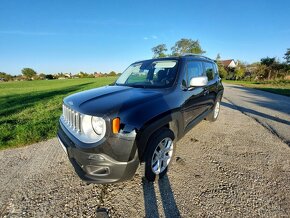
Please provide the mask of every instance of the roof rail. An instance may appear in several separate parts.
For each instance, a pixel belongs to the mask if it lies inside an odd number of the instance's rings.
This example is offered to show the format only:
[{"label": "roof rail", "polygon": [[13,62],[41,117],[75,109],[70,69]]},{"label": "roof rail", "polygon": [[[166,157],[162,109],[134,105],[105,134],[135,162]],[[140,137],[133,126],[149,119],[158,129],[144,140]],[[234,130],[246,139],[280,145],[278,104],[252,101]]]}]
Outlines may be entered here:
[{"label": "roof rail", "polygon": [[213,60],[205,56],[197,54],[191,53],[185,53],[181,55],[184,56],[193,56],[202,58],[210,60]]}]

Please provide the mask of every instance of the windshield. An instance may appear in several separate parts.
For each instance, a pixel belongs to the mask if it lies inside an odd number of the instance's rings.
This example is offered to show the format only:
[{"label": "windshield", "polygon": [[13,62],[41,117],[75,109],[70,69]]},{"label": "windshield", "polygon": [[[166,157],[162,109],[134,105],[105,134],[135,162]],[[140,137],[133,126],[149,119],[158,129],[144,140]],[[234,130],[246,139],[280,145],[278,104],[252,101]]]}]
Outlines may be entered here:
[{"label": "windshield", "polygon": [[144,88],[148,87],[157,88],[168,87],[172,86],[176,78],[177,66],[178,60],[148,60],[146,61],[140,62],[130,65],[122,74],[116,81],[116,85],[122,85],[136,87],[144,87]]}]

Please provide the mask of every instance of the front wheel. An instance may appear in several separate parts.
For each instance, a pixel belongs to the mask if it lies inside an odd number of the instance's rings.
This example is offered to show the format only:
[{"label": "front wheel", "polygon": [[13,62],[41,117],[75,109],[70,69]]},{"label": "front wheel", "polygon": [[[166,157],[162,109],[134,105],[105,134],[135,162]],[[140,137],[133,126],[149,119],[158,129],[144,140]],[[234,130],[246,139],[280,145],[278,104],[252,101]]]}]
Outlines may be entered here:
[{"label": "front wheel", "polygon": [[168,167],[172,159],[174,152],[174,133],[170,130],[166,128],[164,128],[155,133],[151,138],[148,145],[148,151],[145,158],[146,163],[145,164],[145,176],[148,181],[155,181],[157,175],[161,178],[167,173]]}]

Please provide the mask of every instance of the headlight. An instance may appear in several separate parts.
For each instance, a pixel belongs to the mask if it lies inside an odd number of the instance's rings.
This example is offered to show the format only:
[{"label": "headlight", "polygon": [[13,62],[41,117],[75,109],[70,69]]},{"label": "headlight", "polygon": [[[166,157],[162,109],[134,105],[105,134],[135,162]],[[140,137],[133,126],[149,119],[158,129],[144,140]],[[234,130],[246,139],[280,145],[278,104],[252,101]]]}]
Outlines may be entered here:
[{"label": "headlight", "polygon": [[93,115],[92,120],[92,125],[94,130],[98,135],[102,135],[102,134],[105,130],[106,125],[105,120],[99,117],[94,117]]},{"label": "headlight", "polygon": [[81,124],[82,132],[88,140],[89,141],[94,141],[96,142],[100,140],[104,137],[106,130],[106,124],[104,119],[103,118],[86,115],[82,115]]}]

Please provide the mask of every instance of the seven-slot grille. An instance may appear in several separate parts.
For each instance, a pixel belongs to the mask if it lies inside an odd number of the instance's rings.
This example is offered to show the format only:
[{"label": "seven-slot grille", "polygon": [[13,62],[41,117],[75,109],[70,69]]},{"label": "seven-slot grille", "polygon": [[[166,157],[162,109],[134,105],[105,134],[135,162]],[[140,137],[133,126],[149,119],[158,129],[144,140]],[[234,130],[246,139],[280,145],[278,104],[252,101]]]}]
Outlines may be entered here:
[{"label": "seven-slot grille", "polygon": [[81,120],[81,114],[73,110],[67,106],[63,104],[63,116],[64,120],[66,123],[68,127],[69,127],[78,133],[82,132],[81,131],[81,124],[80,126]]}]

